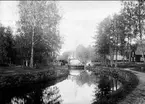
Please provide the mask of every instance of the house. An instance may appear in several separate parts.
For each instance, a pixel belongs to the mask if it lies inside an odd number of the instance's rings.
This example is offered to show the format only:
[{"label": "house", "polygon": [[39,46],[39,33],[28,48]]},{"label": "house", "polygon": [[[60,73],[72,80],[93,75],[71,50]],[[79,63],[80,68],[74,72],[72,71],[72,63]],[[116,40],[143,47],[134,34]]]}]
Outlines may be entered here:
[{"label": "house", "polygon": [[[142,53],[142,49],[141,45],[138,45],[137,49],[135,50],[137,51],[132,51],[131,56],[132,60],[130,61],[142,62],[143,60]],[[145,45],[143,45],[144,56],[145,58]],[[133,61],[133,59],[134,59],[134,60]]]}]

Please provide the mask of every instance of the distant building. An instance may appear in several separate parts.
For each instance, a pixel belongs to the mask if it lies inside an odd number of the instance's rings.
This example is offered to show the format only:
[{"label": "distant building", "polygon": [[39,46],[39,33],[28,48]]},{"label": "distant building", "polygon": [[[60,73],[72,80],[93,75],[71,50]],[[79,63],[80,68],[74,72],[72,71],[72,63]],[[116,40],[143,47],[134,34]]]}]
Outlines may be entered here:
[{"label": "distant building", "polygon": [[[122,56],[123,55],[117,54],[117,61],[127,60],[127,58]],[[111,60],[110,59],[110,55],[107,55],[107,59]],[[116,56],[115,54],[113,60],[115,61],[116,60]],[[123,58],[124,58],[124,59],[123,60]]]},{"label": "distant building", "polygon": [[82,64],[76,57],[75,53],[73,51],[69,58],[69,64],[72,65],[82,65]]},{"label": "distant building", "polygon": [[[137,51],[132,51],[131,56],[133,62],[133,58],[136,62],[142,62],[143,60],[142,53],[142,49],[141,45],[139,45],[136,50]],[[144,56],[145,58],[145,45],[143,45]]]},{"label": "distant building", "polygon": [[81,65],[82,63],[77,59],[70,59],[70,65]]}]

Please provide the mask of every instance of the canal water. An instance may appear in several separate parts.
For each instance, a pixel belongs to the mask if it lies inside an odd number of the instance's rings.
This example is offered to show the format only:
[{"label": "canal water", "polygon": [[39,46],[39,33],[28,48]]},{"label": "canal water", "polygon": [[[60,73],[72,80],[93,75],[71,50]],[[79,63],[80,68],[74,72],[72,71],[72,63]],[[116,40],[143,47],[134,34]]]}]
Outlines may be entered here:
[{"label": "canal water", "polygon": [[18,88],[14,88],[0,89],[0,104],[97,104],[97,103],[103,96],[107,96],[107,95],[117,90],[121,85],[122,84],[110,76],[95,76],[94,73],[88,71],[80,70],[71,70],[69,76],[65,78],[61,78],[54,80],[50,82],[37,84],[32,84]]}]

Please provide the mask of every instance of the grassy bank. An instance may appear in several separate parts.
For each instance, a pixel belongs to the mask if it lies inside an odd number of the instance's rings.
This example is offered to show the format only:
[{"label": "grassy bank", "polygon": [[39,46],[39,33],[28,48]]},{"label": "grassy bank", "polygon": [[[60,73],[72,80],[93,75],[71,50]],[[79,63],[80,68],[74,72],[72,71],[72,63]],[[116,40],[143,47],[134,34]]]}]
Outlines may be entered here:
[{"label": "grassy bank", "polygon": [[[145,72],[145,63],[143,62],[128,62],[122,63],[124,62],[118,62],[117,65],[118,68],[129,68],[129,69],[141,72]],[[102,67],[102,65],[97,66],[99,65],[95,65],[98,67]]]},{"label": "grassy bank", "polygon": [[129,62],[131,63],[122,63],[118,64],[118,67],[121,68],[129,68],[129,69],[141,72],[145,72],[145,63],[141,62],[139,63],[135,62],[137,63],[133,62]]},{"label": "grassy bank", "polygon": [[40,69],[34,69],[25,67],[21,68],[23,67],[0,67],[0,88],[2,88],[17,87],[22,86],[27,84],[36,83],[52,80],[60,77],[67,76],[69,73],[70,72],[66,69],[68,68],[52,67],[44,67]]}]

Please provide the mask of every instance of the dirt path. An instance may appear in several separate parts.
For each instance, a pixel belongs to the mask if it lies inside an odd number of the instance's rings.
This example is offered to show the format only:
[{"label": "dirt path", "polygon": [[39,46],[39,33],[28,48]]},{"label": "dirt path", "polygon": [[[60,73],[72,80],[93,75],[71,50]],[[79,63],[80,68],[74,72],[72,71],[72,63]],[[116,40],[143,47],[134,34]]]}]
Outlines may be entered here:
[{"label": "dirt path", "polygon": [[136,71],[133,71],[127,68],[124,70],[128,70],[132,72],[136,75],[137,75],[137,76],[139,79],[139,86],[138,84],[137,88],[134,89],[133,92],[128,95],[125,99],[125,100],[122,101],[117,104],[145,104],[145,73],[140,72]]}]

